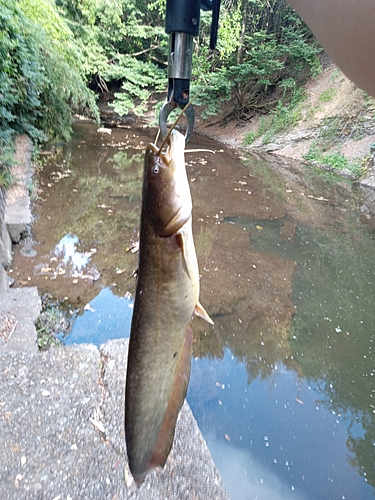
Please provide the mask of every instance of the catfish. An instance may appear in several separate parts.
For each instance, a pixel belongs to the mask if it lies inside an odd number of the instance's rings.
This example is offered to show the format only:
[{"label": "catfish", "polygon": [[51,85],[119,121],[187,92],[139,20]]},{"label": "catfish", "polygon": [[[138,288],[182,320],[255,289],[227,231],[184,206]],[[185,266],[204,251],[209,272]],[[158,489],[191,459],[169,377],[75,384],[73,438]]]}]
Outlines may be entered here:
[{"label": "catfish", "polygon": [[164,152],[152,143],[148,145],[145,152],[140,231],[138,271],[129,345],[125,401],[125,437],[130,470],[137,484],[143,481],[148,471],[156,467],[163,467],[172,446],[177,418],[185,397],[189,380],[193,333],[191,323],[194,313],[214,324],[199,302],[199,272],[192,232],[192,201],[185,163],[185,137],[176,130],[172,130],[167,140],[167,148]]}]

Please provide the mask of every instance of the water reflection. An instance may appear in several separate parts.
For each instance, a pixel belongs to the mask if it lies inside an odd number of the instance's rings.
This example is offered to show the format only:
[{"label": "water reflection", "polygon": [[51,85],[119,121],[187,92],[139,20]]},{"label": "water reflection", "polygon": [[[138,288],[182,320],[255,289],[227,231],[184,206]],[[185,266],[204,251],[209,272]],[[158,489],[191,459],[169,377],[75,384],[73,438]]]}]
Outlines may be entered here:
[{"label": "water reflection", "polygon": [[63,237],[55,247],[54,253],[57,257],[61,258],[65,266],[69,264],[71,265],[73,269],[80,272],[89,262],[90,258],[90,254],[87,252],[83,253],[77,251],[77,247],[79,240],[77,236],[68,234]]},{"label": "water reflection", "polygon": [[[375,250],[373,236],[363,228],[371,228],[372,216],[367,209],[365,221],[357,207],[362,205],[353,186],[340,179],[295,165],[270,164],[240,155],[208,141],[192,138],[191,148],[208,147],[217,151],[217,155],[203,154],[186,157],[194,204],[193,219],[194,233],[201,274],[201,301],[215,321],[214,329],[199,319],[194,320],[194,357],[188,399],[234,500],[242,498],[361,499],[373,498],[375,483],[374,411],[375,399],[373,344]],[[101,342],[129,334],[134,280],[131,276],[137,265],[137,257],[131,250],[137,240],[143,153],[144,144],[154,135],[141,129],[113,131],[112,135],[100,136],[92,125],[78,124],[73,142],[58,151],[40,176],[40,203],[36,208],[37,220],[33,229],[39,255],[26,257],[16,250],[13,272],[17,285],[27,282],[60,298],[67,296],[75,308],[81,308],[68,342]],[[67,234],[73,238],[68,247],[90,258],[80,272],[85,275],[88,268],[98,269],[100,280],[84,279],[69,273],[41,273],[41,264],[56,269],[51,263],[55,249]]]},{"label": "water reflection", "polygon": [[129,332],[130,330],[133,302],[130,294],[120,297],[116,295],[108,288],[104,288],[92,301],[86,304],[81,315],[77,317],[71,331],[67,337],[62,339],[66,344],[73,344],[91,342],[99,347],[109,339],[113,339],[124,338],[124,332]]},{"label": "water reflection", "polygon": [[331,411],[318,401],[319,389],[309,385],[279,364],[266,382],[259,377],[248,386],[244,382],[247,376],[245,364],[236,362],[232,353],[227,349],[222,361],[204,359],[193,363],[193,377],[188,394],[192,401],[198,401],[197,393],[204,397],[200,388],[201,379],[207,381],[209,396],[203,400],[203,405],[197,403],[192,407],[197,413],[203,432],[207,435],[215,461],[222,472],[224,480],[234,497],[267,500],[271,498],[334,499],[372,498],[372,489],[363,483],[351,464],[345,446],[347,435],[347,424],[343,416]]}]

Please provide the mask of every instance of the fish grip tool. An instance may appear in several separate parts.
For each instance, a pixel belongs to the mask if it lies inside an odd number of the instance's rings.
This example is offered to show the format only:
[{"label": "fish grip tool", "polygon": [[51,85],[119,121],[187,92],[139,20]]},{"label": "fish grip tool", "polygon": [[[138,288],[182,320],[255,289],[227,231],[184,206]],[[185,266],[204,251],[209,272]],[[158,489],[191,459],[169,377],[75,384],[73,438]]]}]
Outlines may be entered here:
[{"label": "fish grip tool", "polygon": [[161,134],[164,139],[167,135],[167,125],[168,117],[172,111],[178,107],[183,110],[187,120],[187,126],[184,139],[188,142],[194,128],[195,116],[193,107],[188,105],[190,97],[190,82],[192,70],[193,37],[199,35],[200,10],[212,10],[212,18],[210,42],[210,48],[214,50],[216,46],[220,5],[220,0],[166,0],[166,21],[165,30],[169,37],[168,68],[168,87],[167,100],[162,106],[159,117],[159,125]]}]

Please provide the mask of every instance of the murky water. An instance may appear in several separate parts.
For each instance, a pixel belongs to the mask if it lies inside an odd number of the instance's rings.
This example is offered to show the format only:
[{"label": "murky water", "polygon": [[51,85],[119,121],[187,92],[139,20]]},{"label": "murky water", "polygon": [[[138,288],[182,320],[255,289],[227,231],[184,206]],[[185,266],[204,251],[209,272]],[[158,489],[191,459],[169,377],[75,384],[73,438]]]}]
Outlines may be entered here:
[{"label": "murky water", "polygon": [[[233,500],[371,499],[375,492],[375,402],[374,319],[375,259],[374,220],[361,196],[346,182],[325,174],[291,165],[271,165],[196,136],[188,146],[214,149],[217,154],[197,153],[186,155],[194,205],[193,224],[201,275],[201,301],[215,322],[213,329],[199,319],[194,319],[194,350],[188,400]],[[40,174],[40,190],[32,241],[17,249],[12,273],[17,285],[35,284],[41,293],[49,292],[76,312],[76,321],[66,342],[96,342],[129,335],[137,255],[132,251],[137,239],[144,143],[153,138],[153,132],[140,128],[114,130],[112,135],[98,134],[92,125],[79,123],[71,143],[57,147]]]}]

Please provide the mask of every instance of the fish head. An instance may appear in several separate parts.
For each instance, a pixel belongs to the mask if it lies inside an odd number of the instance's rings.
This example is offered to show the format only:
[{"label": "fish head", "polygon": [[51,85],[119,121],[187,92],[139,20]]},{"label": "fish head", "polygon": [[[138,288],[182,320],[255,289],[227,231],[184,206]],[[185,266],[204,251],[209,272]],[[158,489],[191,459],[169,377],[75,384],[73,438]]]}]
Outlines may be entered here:
[{"label": "fish head", "polygon": [[185,147],[185,138],[178,130],[173,130],[168,138],[166,151],[162,151],[154,144],[149,144],[146,149],[144,169],[143,204],[146,216],[158,236],[170,236],[178,231],[187,221],[191,217],[192,203],[190,189],[186,172],[184,151]]}]

